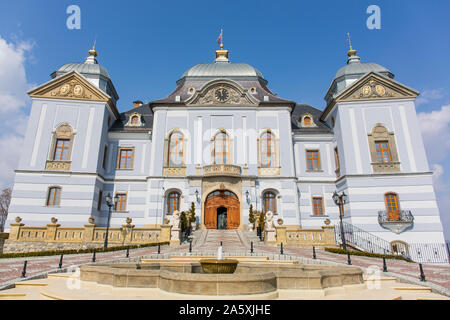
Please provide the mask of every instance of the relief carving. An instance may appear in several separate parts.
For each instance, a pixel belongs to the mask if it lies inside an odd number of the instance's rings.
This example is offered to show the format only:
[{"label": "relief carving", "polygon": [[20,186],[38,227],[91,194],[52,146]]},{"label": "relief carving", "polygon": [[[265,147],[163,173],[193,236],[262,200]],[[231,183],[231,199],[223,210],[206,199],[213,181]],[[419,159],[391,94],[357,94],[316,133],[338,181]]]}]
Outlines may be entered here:
[{"label": "relief carving", "polygon": [[92,94],[88,93],[79,81],[78,81],[74,79],[63,84],[57,88],[51,91],[51,96],[56,97],[78,98],[79,99],[92,99]]},{"label": "relief carving", "polygon": [[238,89],[232,85],[228,83],[218,83],[207,88],[196,94],[193,98],[188,104],[216,105],[255,105],[256,103],[253,98],[252,100],[246,92],[242,92]]}]

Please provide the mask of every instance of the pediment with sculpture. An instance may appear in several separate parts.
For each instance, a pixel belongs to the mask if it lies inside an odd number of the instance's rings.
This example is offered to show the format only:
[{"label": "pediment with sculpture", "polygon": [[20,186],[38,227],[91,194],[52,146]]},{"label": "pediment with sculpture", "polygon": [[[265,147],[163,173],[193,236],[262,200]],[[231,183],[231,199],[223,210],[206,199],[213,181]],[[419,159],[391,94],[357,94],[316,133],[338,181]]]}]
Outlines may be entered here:
[{"label": "pediment with sculpture", "polygon": [[386,78],[374,73],[370,73],[359,80],[339,95],[336,99],[337,102],[346,101],[371,100],[395,99],[414,98],[419,94],[414,90],[402,85],[399,83]]},{"label": "pediment with sculpture", "polygon": [[248,93],[247,90],[242,88],[236,84],[230,81],[220,80],[222,81],[215,81],[206,85],[205,87],[195,93],[185,104],[192,105],[247,105],[252,106],[257,105],[260,103]]},{"label": "pediment with sculpture", "polygon": [[29,92],[30,97],[51,98],[59,99],[82,100],[95,101],[110,102],[111,98],[93,85],[82,76],[75,72],[72,72],[68,74],[55,79]]}]

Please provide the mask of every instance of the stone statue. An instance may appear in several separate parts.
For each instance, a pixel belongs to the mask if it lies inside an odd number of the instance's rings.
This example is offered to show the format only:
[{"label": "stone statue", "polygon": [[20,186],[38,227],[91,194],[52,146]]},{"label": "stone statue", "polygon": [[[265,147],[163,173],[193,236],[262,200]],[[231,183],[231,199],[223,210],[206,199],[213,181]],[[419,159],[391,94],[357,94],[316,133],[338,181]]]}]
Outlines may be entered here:
[{"label": "stone statue", "polygon": [[172,215],[172,222],[173,228],[179,228],[180,224],[180,213],[177,209],[177,211],[174,211]]},{"label": "stone statue", "polygon": [[266,216],[265,230],[268,231],[273,231],[275,229],[274,224],[273,217],[273,213],[270,211],[268,211],[265,216]]}]

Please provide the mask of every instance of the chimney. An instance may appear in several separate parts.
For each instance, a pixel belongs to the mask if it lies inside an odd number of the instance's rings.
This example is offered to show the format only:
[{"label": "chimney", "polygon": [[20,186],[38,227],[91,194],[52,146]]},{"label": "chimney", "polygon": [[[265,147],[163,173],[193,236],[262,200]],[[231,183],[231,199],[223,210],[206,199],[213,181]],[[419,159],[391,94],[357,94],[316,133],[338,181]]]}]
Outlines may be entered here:
[{"label": "chimney", "polygon": [[133,101],[133,107],[135,108],[139,107],[143,105],[143,102],[139,100],[135,100],[137,101]]}]

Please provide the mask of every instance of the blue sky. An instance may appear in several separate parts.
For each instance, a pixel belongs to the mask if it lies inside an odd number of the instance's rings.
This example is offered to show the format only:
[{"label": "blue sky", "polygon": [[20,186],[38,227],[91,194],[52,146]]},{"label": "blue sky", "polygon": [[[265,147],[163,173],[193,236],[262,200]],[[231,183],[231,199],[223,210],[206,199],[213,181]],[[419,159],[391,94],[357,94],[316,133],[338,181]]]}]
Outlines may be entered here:
[{"label": "blue sky", "polygon": [[[436,171],[436,191],[446,228],[450,231],[450,129],[450,95],[447,90],[450,86],[450,60],[449,21],[450,1],[437,1],[385,1],[344,0],[334,1],[116,1],[14,0],[0,3],[0,148],[11,151],[0,160],[0,188],[12,183],[12,171],[17,164],[18,147],[29,110],[29,101],[24,93],[27,89],[50,80],[49,74],[67,62],[83,62],[96,36],[99,63],[108,69],[120,97],[118,106],[120,111],[130,109],[134,99],[148,101],[165,97],[175,88],[175,82],[185,70],[195,64],[213,61],[220,29],[224,28],[224,45],[230,52],[230,61],[248,63],[260,70],[269,82],[269,87],[281,97],[312,105],[322,110],[325,105],[323,97],[337,70],[345,64],[348,46],[345,40],[347,31],[351,33],[353,45],[363,62],[376,62],[390,69],[399,81],[421,92],[417,107],[431,168]],[[66,26],[66,8],[74,3],[81,8],[81,30],[68,30]],[[366,25],[368,5],[377,4],[381,9],[381,30],[369,30]],[[16,114],[21,120],[14,126],[6,120],[5,114]]]}]

